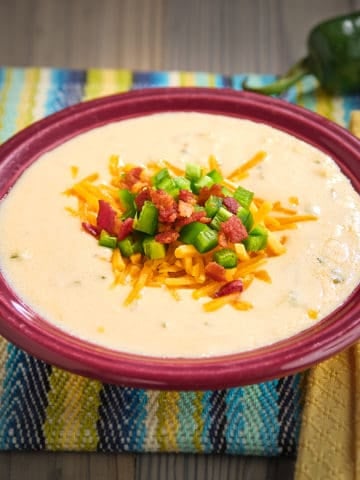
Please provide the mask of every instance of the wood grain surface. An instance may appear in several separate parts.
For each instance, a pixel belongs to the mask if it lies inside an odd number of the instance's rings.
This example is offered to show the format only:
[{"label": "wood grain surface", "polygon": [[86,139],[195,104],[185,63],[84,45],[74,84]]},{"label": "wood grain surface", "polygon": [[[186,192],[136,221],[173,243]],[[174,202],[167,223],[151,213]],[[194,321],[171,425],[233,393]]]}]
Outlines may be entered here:
[{"label": "wood grain surface", "polygon": [[[360,0],[0,0],[0,65],[5,66],[47,66],[75,68],[97,67],[124,68],[143,70],[190,70],[229,73],[247,72],[281,73],[306,53],[306,37],[310,28],[325,18],[360,9]],[[263,458],[169,454],[115,455],[68,453],[0,453],[0,480],[63,480],[67,479],[86,480],[114,479],[145,480],[204,480],[289,480],[293,478],[294,460],[285,458]]]}]

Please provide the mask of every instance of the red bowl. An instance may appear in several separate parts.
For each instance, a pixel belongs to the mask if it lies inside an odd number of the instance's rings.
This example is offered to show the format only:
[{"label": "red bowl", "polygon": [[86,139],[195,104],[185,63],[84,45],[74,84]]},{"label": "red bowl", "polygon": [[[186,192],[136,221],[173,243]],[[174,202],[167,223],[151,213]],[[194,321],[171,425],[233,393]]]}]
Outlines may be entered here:
[{"label": "red bowl", "polygon": [[[47,322],[17,297],[0,273],[0,333],[16,345],[33,355],[49,363],[82,375],[117,384],[160,389],[212,389],[250,384],[290,374],[304,369],[344,349],[360,338],[360,286],[356,289],[343,305],[313,327],[287,339],[268,346],[247,352],[211,358],[195,359],[168,359],[129,354],[115,351],[81,340],[62,331]],[[19,133],[0,147],[0,199],[6,194],[25,169],[46,151],[83,132],[110,122],[166,111],[194,111],[231,116],[264,123],[284,131],[316,147],[332,157],[351,181],[355,189],[360,193],[360,141],[344,129],[329,121],[302,108],[291,105],[283,101],[254,94],[224,89],[220,90],[200,88],[166,88],[143,90],[107,97],[73,106],[33,124]]]}]

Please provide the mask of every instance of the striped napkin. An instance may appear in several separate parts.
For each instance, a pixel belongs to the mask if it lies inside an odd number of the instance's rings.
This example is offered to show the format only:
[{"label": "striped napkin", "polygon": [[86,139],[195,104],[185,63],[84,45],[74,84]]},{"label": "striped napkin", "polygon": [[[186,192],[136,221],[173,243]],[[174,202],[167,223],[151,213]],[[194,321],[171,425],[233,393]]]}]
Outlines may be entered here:
[{"label": "striped napkin", "polygon": [[[168,392],[120,387],[77,376],[47,364],[27,354],[4,339],[0,339],[0,450],[63,450],[119,452],[169,451],[263,455],[296,455],[302,410],[302,375],[295,375],[247,387],[201,392]],[[0,143],[36,120],[75,103],[108,94],[146,87],[177,86],[207,86],[240,89],[245,75],[226,76],[201,73],[173,72],[133,72],[125,70],[93,70],[81,71],[50,69],[18,69],[2,68],[0,72]],[[326,116],[343,125],[348,125],[350,110],[360,108],[360,97],[332,98],[314,89],[313,81],[309,78],[287,94],[285,101],[297,103]],[[252,84],[260,84],[272,80],[271,76],[253,75]]]}]

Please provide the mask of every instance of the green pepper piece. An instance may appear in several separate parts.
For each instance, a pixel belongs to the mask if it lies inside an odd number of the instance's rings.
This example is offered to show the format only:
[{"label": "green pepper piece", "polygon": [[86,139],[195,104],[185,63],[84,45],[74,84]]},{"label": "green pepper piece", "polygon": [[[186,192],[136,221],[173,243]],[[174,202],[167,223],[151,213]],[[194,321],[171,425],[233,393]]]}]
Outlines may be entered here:
[{"label": "green pepper piece", "polygon": [[198,180],[194,182],[192,182],[192,189],[195,194],[197,194],[200,192],[201,188],[207,187],[210,188],[213,184],[214,186],[214,181],[210,176],[204,175]]},{"label": "green pepper piece", "polygon": [[209,197],[204,204],[206,213],[207,216],[212,218],[217,213],[223,202],[221,198],[213,195],[210,195]]},{"label": "green pepper piece", "polygon": [[166,254],[166,250],[165,245],[157,241],[156,241],[154,237],[148,237],[143,240],[143,249],[144,253],[148,258],[153,260],[158,259],[164,258]]},{"label": "green pepper piece", "polygon": [[178,177],[174,177],[173,179],[175,183],[175,184],[179,190],[186,190],[191,191],[191,184],[190,180],[184,177],[180,176]]},{"label": "green pepper piece", "polygon": [[220,184],[223,180],[223,179],[222,175],[218,171],[214,169],[207,173],[207,177],[208,175],[214,182],[215,183]]},{"label": "green pepper piece", "polygon": [[236,253],[231,249],[229,248],[225,248],[215,252],[213,256],[214,261],[219,264],[225,268],[233,268],[237,266],[238,260]]},{"label": "green pepper piece", "polygon": [[130,192],[129,190],[125,189],[120,189],[118,192],[119,199],[121,206],[124,210],[124,212],[121,217],[123,220],[130,217],[133,219],[136,213],[136,205],[134,201],[135,195]]},{"label": "green pepper piece", "polygon": [[122,255],[125,257],[129,257],[134,254],[143,252],[142,251],[142,245],[140,241],[139,240],[135,240],[132,236],[129,236],[124,239],[120,241],[118,241],[118,246]]},{"label": "green pepper piece", "polygon": [[254,194],[254,193],[240,186],[239,185],[233,194],[233,197],[239,202],[241,206],[248,209],[252,201]]},{"label": "green pepper piece", "polygon": [[167,193],[174,197],[177,197],[179,193],[179,190],[175,182],[172,178],[164,178],[162,181],[157,184],[157,188],[163,190]]},{"label": "green pepper piece", "polygon": [[206,228],[206,225],[200,222],[191,222],[183,227],[180,232],[180,240],[184,243],[189,244],[193,244],[195,239],[200,232]]},{"label": "green pepper piece", "polygon": [[360,91],[359,81],[360,77],[360,11],[338,17],[331,18],[317,25],[310,31],[307,42],[308,55],[298,62],[283,76],[271,83],[262,87],[251,87],[246,79],[243,84],[243,89],[269,95],[282,93],[308,74],[315,75],[323,89],[332,94],[338,93],[343,94],[354,93]]},{"label": "green pepper piece", "polygon": [[216,230],[220,230],[221,224],[222,223],[228,220],[233,214],[230,212],[224,207],[220,207],[215,215],[212,220],[210,224],[211,227]]},{"label": "green pepper piece", "polygon": [[167,168],[164,168],[151,177],[151,182],[155,187],[159,188],[158,186],[163,180],[172,178],[171,177],[170,174]]},{"label": "green pepper piece", "polygon": [[200,166],[201,165],[196,164],[188,163],[185,168],[185,177],[191,181],[191,182],[195,182],[199,180],[201,178],[202,174],[202,170]]},{"label": "green pepper piece", "polygon": [[109,235],[105,230],[102,230],[99,237],[98,244],[105,247],[113,249],[115,249],[117,245],[117,237]]},{"label": "green pepper piece", "polygon": [[133,229],[150,235],[154,235],[156,233],[158,224],[158,211],[156,207],[152,202],[147,200],[145,201],[138,218],[135,220]]},{"label": "green pepper piece", "polygon": [[231,197],[233,196],[233,192],[231,190],[224,186],[223,185],[221,189],[223,194],[226,197]]},{"label": "green pepper piece", "polygon": [[253,226],[254,222],[254,219],[252,214],[248,209],[241,207],[240,207],[237,213],[237,217],[240,218],[241,221],[245,227],[248,232],[250,231]]},{"label": "green pepper piece", "polygon": [[242,241],[247,251],[251,251],[253,252],[261,250],[265,248],[267,244],[268,232],[266,228],[260,225],[256,225],[251,231],[247,238]]},{"label": "green pepper piece", "polygon": [[215,248],[218,244],[218,233],[214,230],[204,224],[205,228],[198,233],[193,242],[194,247],[201,253],[205,253]]}]

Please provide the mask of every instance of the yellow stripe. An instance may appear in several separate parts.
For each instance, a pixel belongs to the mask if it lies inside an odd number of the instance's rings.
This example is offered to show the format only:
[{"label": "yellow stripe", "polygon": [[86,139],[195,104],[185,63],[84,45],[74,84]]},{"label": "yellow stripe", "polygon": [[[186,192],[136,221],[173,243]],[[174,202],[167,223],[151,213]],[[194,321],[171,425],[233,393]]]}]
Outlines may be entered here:
[{"label": "yellow stripe", "polygon": [[130,90],[131,87],[133,82],[133,75],[131,71],[127,70],[117,70],[116,73],[116,79],[117,91],[121,92],[125,92],[129,90]]},{"label": "yellow stripe", "polygon": [[129,70],[101,69],[90,69],[87,73],[87,79],[85,89],[85,100],[88,100],[102,96],[128,91],[131,87],[133,79],[132,74]]},{"label": "yellow stripe", "polygon": [[34,119],[34,111],[36,95],[39,83],[40,75],[40,68],[32,68],[25,71],[25,77],[24,86],[22,90],[18,105],[19,105],[19,109],[16,124],[17,131],[24,128],[32,123]]},{"label": "yellow stripe", "polygon": [[332,100],[330,95],[321,90],[317,90],[316,95],[316,112],[325,117],[331,120],[334,120],[333,115],[333,105]]},{"label": "yellow stripe", "polygon": [[180,75],[180,86],[187,87],[196,85],[196,78],[194,74],[190,72],[181,72]]},{"label": "yellow stripe", "polygon": [[89,100],[98,97],[100,94],[102,86],[102,71],[97,69],[89,69],[87,72],[86,82],[84,90],[84,100]]},{"label": "yellow stripe", "polygon": [[80,411],[78,421],[80,427],[78,437],[80,441],[78,445],[80,450],[95,451],[99,440],[97,429],[97,422],[99,418],[100,392],[102,388],[102,384],[100,382],[79,377],[83,380],[82,387],[82,407]]},{"label": "yellow stripe", "polygon": [[46,443],[46,447],[51,450],[79,450],[84,449],[90,451],[96,450],[98,439],[96,424],[98,417],[98,408],[100,403],[99,394],[102,385],[98,382],[74,375],[54,367],[49,380],[50,384],[50,388],[48,396],[48,406],[46,412],[46,420],[44,424],[44,431]]},{"label": "yellow stripe", "polygon": [[9,91],[11,87],[12,75],[12,70],[10,69],[6,69],[5,74],[4,85],[2,89],[0,91],[0,130],[3,128],[4,124],[5,103],[6,103]]},{"label": "yellow stripe", "polygon": [[195,392],[194,407],[193,419],[194,419],[196,426],[194,433],[193,440],[193,444],[196,451],[200,453],[203,451],[202,444],[202,434],[204,427],[204,423],[202,415],[203,407],[202,401],[204,393],[200,392]]},{"label": "yellow stripe", "polygon": [[304,86],[302,81],[300,81],[295,84],[296,96],[296,103],[297,105],[305,107],[304,96]]},{"label": "yellow stripe", "polygon": [[211,87],[215,87],[216,85],[216,78],[215,74],[209,74],[208,77],[208,86]]},{"label": "yellow stripe", "polygon": [[146,392],[147,400],[146,405],[145,428],[146,433],[143,448],[145,452],[152,451],[158,451],[159,445],[157,439],[158,417],[157,415],[159,391],[147,390]]},{"label": "yellow stripe", "polygon": [[177,437],[177,433],[179,426],[179,422],[178,418],[179,408],[178,404],[180,396],[179,392],[168,392],[160,392],[158,399],[158,407],[157,412],[158,422],[156,434],[160,451],[178,451]]},{"label": "yellow stripe", "polygon": [[49,381],[50,389],[48,395],[48,406],[46,410],[46,419],[43,428],[45,438],[46,448],[50,450],[60,450],[62,447],[62,433],[64,426],[64,419],[63,415],[64,407],[64,399],[66,395],[66,391],[65,386],[69,377],[69,374],[54,367],[50,376]]}]

